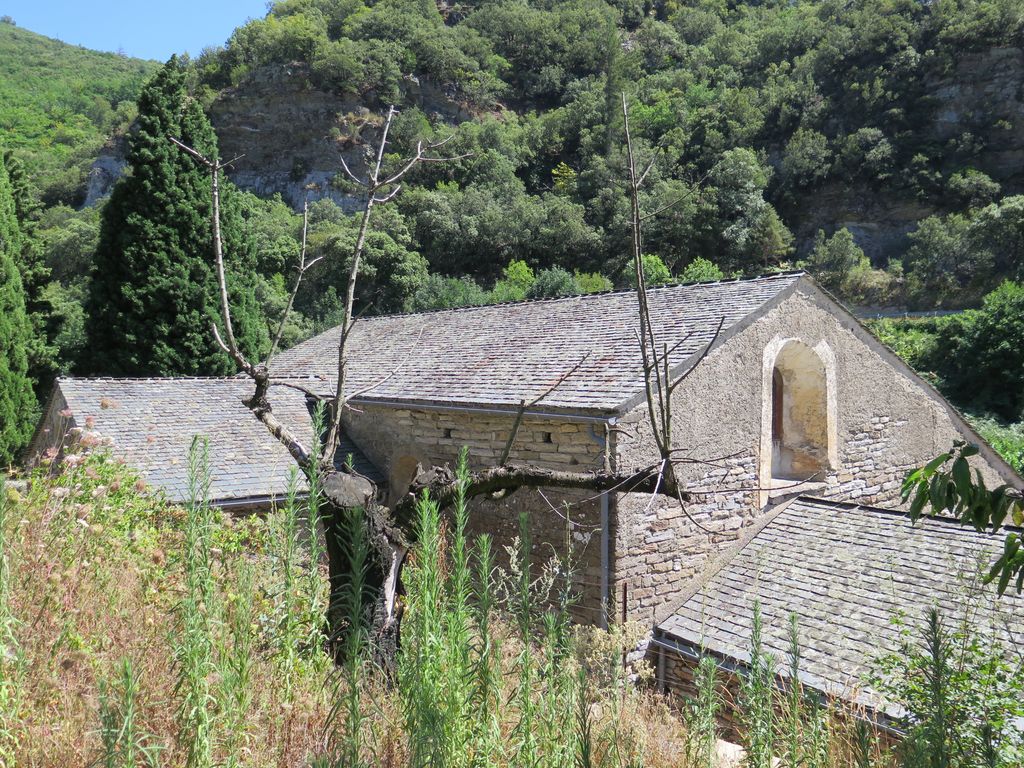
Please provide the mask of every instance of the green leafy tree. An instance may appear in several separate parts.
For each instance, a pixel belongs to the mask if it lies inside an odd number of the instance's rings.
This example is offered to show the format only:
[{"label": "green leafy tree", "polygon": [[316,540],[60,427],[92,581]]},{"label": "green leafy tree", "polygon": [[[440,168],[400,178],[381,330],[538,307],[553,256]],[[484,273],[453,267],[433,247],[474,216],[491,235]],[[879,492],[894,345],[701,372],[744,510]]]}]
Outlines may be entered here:
[{"label": "green leafy tree", "polygon": [[687,265],[679,277],[680,282],[712,282],[724,279],[724,274],[720,268],[709,260],[702,257],[697,257]]},{"label": "green leafy tree", "polygon": [[1000,195],[1001,185],[983,172],[973,168],[968,168],[952,174],[947,183],[947,189],[954,198],[970,208],[977,208],[991,203]]},{"label": "green leafy tree", "polygon": [[[657,254],[643,254],[642,259],[643,271],[646,282],[650,286],[662,285],[671,282],[673,278],[668,268]],[[630,284],[635,286],[636,278],[635,274],[630,274]]]},{"label": "green leafy tree", "polygon": [[[413,304],[413,298],[428,277],[427,262],[421,255],[407,248],[408,241],[399,234],[376,230],[368,233],[360,269],[360,289],[356,311],[380,314],[409,311]],[[343,295],[357,234],[354,222],[347,221],[343,226],[335,229],[312,251],[313,257],[324,256],[322,260],[313,270],[303,290],[305,297],[300,306],[304,308],[315,302],[318,294],[328,287],[333,288],[336,295]]]},{"label": "green leafy tree", "polygon": [[36,412],[36,402],[28,372],[29,365],[28,354],[32,331],[25,307],[25,298],[18,263],[22,247],[22,239],[17,220],[13,195],[5,168],[0,163],[0,465],[11,463],[30,438]]},{"label": "green leafy tree", "polygon": [[27,350],[29,362],[29,375],[35,385],[38,396],[49,386],[57,367],[57,351],[52,342],[57,332],[53,306],[47,289],[50,283],[51,272],[36,233],[36,215],[39,207],[31,193],[29,180],[22,162],[8,151],[3,153],[2,162],[6,169],[13,199],[16,219],[21,232],[21,251],[17,258],[25,299],[25,306],[32,331]]},{"label": "green leafy tree", "polygon": [[573,275],[580,292],[585,294],[602,292],[612,290],[614,286],[610,279],[599,273],[584,273],[576,270]]},{"label": "green leafy tree", "polygon": [[[235,370],[228,356],[215,347],[210,325],[219,322],[213,273],[210,180],[206,170],[169,141],[174,136],[209,157],[217,154],[216,138],[199,104],[187,96],[185,69],[173,56],[140,95],[138,126],[129,139],[128,173],[118,182],[104,211],[87,308],[88,358],[81,361],[81,367],[88,372],[122,375],[228,374]],[[267,327],[255,302],[253,253],[242,233],[238,204],[232,185],[222,183],[222,225],[236,335],[245,353],[256,358],[268,345]]]},{"label": "green leafy tree", "polygon": [[577,294],[581,292],[573,274],[559,267],[542,270],[538,273],[535,281],[527,292],[527,298],[535,299],[542,298],[552,298]]},{"label": "green leafy tree", "polygon": [[1024,284],[1007,282],[985,297],[982,309],[965,312],[941,325],[936,352],[942,359],[933,361],[943,376],[944,389],[956,402],[970,403],[972,408],[994,413],[1012,422],[1024,418]]},{"label": "green leafy tree", "polygon": [[845,227],[836,232],[830,237],[826,237],[823,230],[818,230],[813,248],[804,265],[819,282],[829,290],[838,291],[854,270],[869,264],[866,256],[854,240],[852,233]]},{"label": "green leafy tree", "polygon": [[[966,526],[970,526],[981,532],[997,534],[1007,525],[1024,526],[1024,499],[1019,489],[1005,483],[990,490],[976,468],[973,472],[969,459],[979,454],[978,446],[957,440],[950,450],[938,456],[927,464],[908,473],[902,485],[901,492],[903,503],[909,503],[909,514],[915,522],[929,506],[934,513],[950,515]],[[996,581],[998,591],[1001,595],[1013,581],[1018,593],[1024,592],[1024,541],[1017,531],[1005,533],[1003,551],[990,568],[985,581]]]},{"label": "green leafy tree", "polygon": [[924,308],[944,306],[955,300],[961,289],[972,281],[976,271],[975,266],[968,252],[966,239],[969,221],[961,215],[953,215],[945,218],[933,216],[920,222],[918,229],[909,236],[911,243],[903,261],[907,277],[907,294],[913,306]]},{"label": "green leafy tree", "polygon": [[510,301],[520,301],[526,298],[529,292],[536,282],[536,277],[532,269],[524,260],[513,260],[505,268],[503,272],[503,278],[497,281],[491,295],[492,302],[496,303]]},{"label": "green leafy tree", "polygon": [[712,169],[709,177],[714,189],[711,199],[709,226],[719,233],[718,249],[722,255],[726,269],[739,271],[750,274],[761,272],[777,263],[790,249],[792,236],[773,207],[764,197],[771,173],[753,150],[746,148],[737,148],[726,151]]},{"label": "green leafy tree", "polygon": [[817,131],[801,128],[796,131],[787,143],[782,161],[782,170],[796,186],[810,186],[823,180],[829,171],[831,156],[826,137]]},{"label": "green leafy tree", "polygon": [[431,274],[423,284],[419,286],[411,301],[411,310],[416,311],[438,310],[486,304],[489,296],[475,281],[468,277],[454,278]]}]

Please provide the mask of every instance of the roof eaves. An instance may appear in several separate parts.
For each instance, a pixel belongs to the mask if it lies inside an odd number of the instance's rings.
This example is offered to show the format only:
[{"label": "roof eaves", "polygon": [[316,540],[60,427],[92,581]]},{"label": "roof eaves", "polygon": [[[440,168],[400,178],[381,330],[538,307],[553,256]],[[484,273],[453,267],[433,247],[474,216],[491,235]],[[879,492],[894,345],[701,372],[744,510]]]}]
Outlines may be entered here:
[{"label": "roof eaves", "polygon": [[[864,504],[860,504],[856,502],[830,499],[805,494],[798,497],[792,501],[799,503],[803,503],[832,508],[840,508],[854,511],[859,510],[884,516],[910,519],[910,513],[906,510],[898,508],[890,508]],[[959,518],[948,515],[930,514],[920,514],[917,521],[929,521],[949,526],[954,529],[959,529],[974,533],[979,533],[971,524],[962,522]],[[1000,525],[1000,531],[1024,533],[1024,526],[1018,526],[1011,524]],[[990,533],[984,535],[996,535]]]},{"label": "roof eaves", "polygon": [[[418,410],[434,410],[505,414],[515,415],[520,407],[507,403],[489,403],[467,400],[445,400],[414,398],[407,399],[394,397],[382,398],[363,397],[350,399],[352,405],[377,406]],[[566,420],[578,420],[607,422],[615,419],[620,411],[594,408],[559,406],[537,406],[524,411],[524,415],[529,416]]]},{"label": "roof eaves", "polygon": [[[883,701],[883,706],[877,706],[873,698],[863,694],[848,696],[834,684],[808,672],[798,671],[797,678],[803,688],[814,691],[822,697],[845,700],[859,707],[861,711],[854,713],[857,719],[873,725],[891,734],[901,737],[906,733],[898,725],[899,719],[904,713],[900,706]],[[705,645],[700,639],[657,628],[651,640],[658,647],[676,652],[697,662],[704,655],[714,659],[718,667],[726,672],[746,676],[750,674],[750,656],[744,653],[733,654]],[[785,690],[784,686],[791,678],[786,668],[776,668],[776,686]]]}]

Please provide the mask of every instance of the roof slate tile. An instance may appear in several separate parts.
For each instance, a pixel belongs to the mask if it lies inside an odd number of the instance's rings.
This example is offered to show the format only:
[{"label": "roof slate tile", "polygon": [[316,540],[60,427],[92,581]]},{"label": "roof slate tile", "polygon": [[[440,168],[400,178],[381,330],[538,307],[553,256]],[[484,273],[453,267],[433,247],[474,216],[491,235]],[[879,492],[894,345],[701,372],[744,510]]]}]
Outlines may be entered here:
[{"label": "roof slate tile", "polygon": [[[643,389],[641,361],[636,334],[639,318],[635,291],[616,292],[406,315],[357,319],[349,341],[348,395],[361,392],[366,399],[461,405],[515,407],[538,396],[586,356],[586,360],[539,406],[545,410],[614,411]],[[648,291],[652,322],[658,343],[677,347],[672,360],[682,362],[711,342],[721,321],[725,331],[801,279],[800,272],[747,280],[660,287]],[[335,389],[339,328],[334,328],[278,355],[272,371],[280,377],[313,379],[312,387],[328,395]]]},{"label": "roof slate tile", "polygon": [[797,616],[801,646],[801,671],[805,683],[831,694],[844,696],[892,715],[899,712],[865,681],[877,656],[899,649],[900,633],[891,620],[900,611],[911,621],[919,621],[930,607],[938,605],[950,622],[971,614],[974,623],[1008,639],[1011,631],[1017,640],[1024,631],[1024,597],[1013,593],[998,597],[993,586],[978,585],[978,568],[992,561],[1002,546],[1001,538],[962,527],[954,520],[923,518],[914,526],[902,512],[803,497],[791,503],[755,535],[658,628],[660,632],[692,648],[701,648],[742,663],[748,661],[754,605],[758,601],[763,619],[763,645],[783,667],[787,660],[790,614]]}]

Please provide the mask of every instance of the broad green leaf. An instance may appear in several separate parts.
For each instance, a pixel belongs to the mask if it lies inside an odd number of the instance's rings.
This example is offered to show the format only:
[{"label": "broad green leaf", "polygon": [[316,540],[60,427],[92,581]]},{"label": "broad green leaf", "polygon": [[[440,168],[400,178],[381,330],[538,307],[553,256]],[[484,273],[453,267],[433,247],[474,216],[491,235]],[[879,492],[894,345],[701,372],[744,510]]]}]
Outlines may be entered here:
[{"label": "broad green leaf", "polygon": [[923,471],[925,476],[930,476],[935,473],[935,471],[948,461],[951,457],[950,453],[946,452],[936,457],[925,466]]}]

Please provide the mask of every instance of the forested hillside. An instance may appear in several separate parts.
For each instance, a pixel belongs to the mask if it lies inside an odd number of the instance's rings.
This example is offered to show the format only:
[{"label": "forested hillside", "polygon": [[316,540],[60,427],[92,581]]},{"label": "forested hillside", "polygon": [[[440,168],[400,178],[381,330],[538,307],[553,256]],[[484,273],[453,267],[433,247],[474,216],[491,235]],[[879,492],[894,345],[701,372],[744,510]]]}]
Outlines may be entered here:
[{"label": "forested hillside", "polygon": [[[337,151],[355,155],[389,101],[405,105],[403,137],[458,122],[458,150],[475,152],[469,161],[421,176],[400,202],[403,224],[433,272],[492,281],[509,260],[523,257],[533,268],[558,266],[617,275],[627,231],[622,181],[620,92],[631,95],[635,134],[662,153],[650,195],[652,208],[700,188],[648,228],[647,247],[676,275],[697,256],[712,260],[727,274],[759,272],[808,258],[830,287],[852,303],[909,304],[922,308],[976,303],[1004,277],[1015,276],[1019,201],[1005,197],[1020,190],[1024,140],[1024,58],[1020,49],[1021,5],[1016,2],[893,2],[700,3],[581,0],[570,2],[475,2],[449,6],[403,0],[375,3],[296,1],[276,3],[267,18],[240,27],[223,48],[196,61],[203,86],[218,91],[210,110],[227,155],[246,153],[234,177],[244,186],[281,191],[298,204],[303,183],[322,182],[338,172]],[[872,271],[857,248],[828,238],[846,226],[879,271]],[[934,215],[919,236],[906,234]]]},{"label": "forested hillside", "polygon": [[0,23],[0,147],[13,152],[28,170],[33,192],[47,204],[61,203],[78,205],[83,201],[89,170],[103,145],[113,133],[121,132],[135,117],[135,101],[142,84],[156,71],[157,63],[94,51],[60,42],[18,27],[8,19]]},{"label": "forested hillside", "polygon": [[[359,173],[391,103],[401,109],[388,142],[396,157],[419,141],[452,137],[443,151],[459,160],[417,166],[394,201],[375,214],[365,253],[357,310],[374,314],[602,290],[627,284],[630,235],[622,109],[625,94],[637,152],[656,159],[644,190],[644,248],[650,282],[717,279],[803,266],[847,303],[928,309],[976,306],[1004,280],[1019,280],[1024,262],[1024,40],[1024,0],[979,0],[747,3],[607,0],[479,0],[455,5],[425,0],[284,0],[234,32],[224,45],[172,64],[175,89],[137,99],[156,65],[68,46],[0,23],[0,134],[23,244],[19,267],[33,339],[27,362],[40,397],[55,371],[105,373],[116,356],[119,372],[170,374],[206,370],[209,350],[151,340],[114,349],[100,339],[113,298],[127,309],[205,274],[200,220],[161,219],[161,199],[190,200],[188,218],[205,215],[198,177],[160,143],[184,113],[223,157],[241,156],[229,169],[235,274],[243,277],[255,352],[283,312],[301,250],[303,202],[308,200],[307,257],[317,265],[305,274],[281,342],[286,345],[337,322],[362,199],[340,170],[342,158]],[[177,273],[160,273],[155,259],[127,260],[124,222],[186,255],[167,260]],[[155,157],[165,164],[135,191],[94,201],[103,184],[85,185],[89,164],[95,181],[126,164],[130,178]],[[118,324],[166,335],[170,326],[116,312]],[[189,298],[194,312],[210,314],[209,295]],[[148,266],[126,277],[129,262]]]}]

